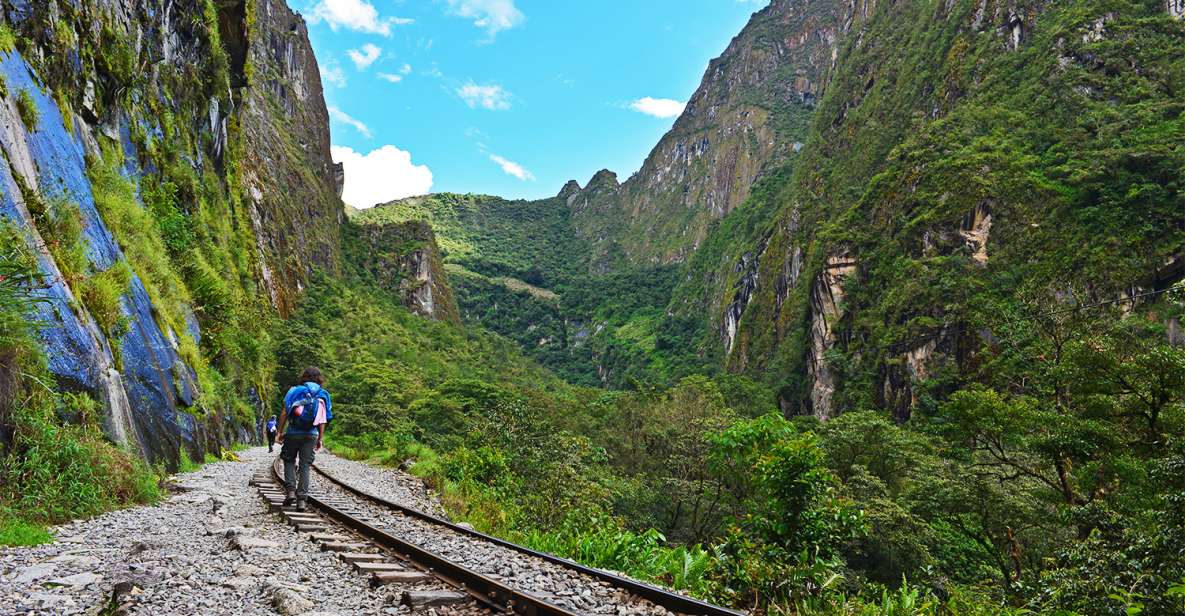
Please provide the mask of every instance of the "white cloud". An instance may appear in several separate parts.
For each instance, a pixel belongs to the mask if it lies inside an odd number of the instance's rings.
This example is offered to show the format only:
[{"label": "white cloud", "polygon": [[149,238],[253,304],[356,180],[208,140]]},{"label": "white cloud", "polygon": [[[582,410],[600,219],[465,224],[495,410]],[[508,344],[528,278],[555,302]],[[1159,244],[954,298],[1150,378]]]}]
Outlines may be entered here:
[{"label": "white cloud", "polygon": [[332,121],[344,124],[350,126],[367,138],[371,138],[372,134],[368,126],[361,121],[356,119],[334,106],[328,106],[328,112],[329,116]]},{"label": "white cloud", "polygon": [[403,79],[402,75],[386,73],[381,72],[376,75],[380,78],[391,83],[400,83]]},{"label": "white cloud", "polygon": [[534,181],[536,178],[532,173],[521,165],[496,154],[490,153],[488,155],[491,160],[500,166],[503,172],[524,181]]},{"label": "white cloud", "polygon": [[320,67],[320,73],[323,82],[328,83],[339,88],[345,87],[347,82],[347,78],[344,72],[340,66],[333,63],[328,62]]},{"label": "white cloud", "polygon": [[511,107],[510,100],[513,96],[499,85],[494,84],[486,85],[480,85],[469,82],[456,91],[471,109],[479,107],[490,110],[505,110]]},{"label": "white cloud", "polygon": [[498,32],[512,28],[520,24],[525,20],[525,16],[515,5],[513,0],[448,0],[451,12],[456,15],[473,21],[474,26],[485,30],[491,41]]},{"label": "white cloud", "polygon": [[630,103],[629,107],[634,110],[644,114],[659,118],[671,118],[676,117],[682,113],[687,103],[669,99],[658,99],[650,97],[644,97]]},{"label": "white cloud", "polygon": [[357,208],[369,208],[378,204],[430,192],[433,182],[433,174],[427,165],[416,165],[411,162],[411,154],[392,145],[385,145],[366,154],[362,154],[344,146],[331,146],[333,161],[343,163],[345,177],[342,200]]},{"label": "white cloud", "polygon": [[410,64],[405,63],[400,67],[399,71],[401,74],[406,75],[410,74],[412,72],[412,68]]},{"label": "white cloud", "polygon": [[374,44],[366,43],[359,49],[352,49],[347,52],[357,69],[361,71],[366,69],[380,57],[382,49]]},{"label": "white cloud", "polygon": [[365,0],[318,0],[313,6],[308,15],[308,20],[314,24],[325,21],[335,33],[340,28],[386,36],[390,35],[392,26],[411,24],[415,20],[395,17],[380,17],[375,7]]}]

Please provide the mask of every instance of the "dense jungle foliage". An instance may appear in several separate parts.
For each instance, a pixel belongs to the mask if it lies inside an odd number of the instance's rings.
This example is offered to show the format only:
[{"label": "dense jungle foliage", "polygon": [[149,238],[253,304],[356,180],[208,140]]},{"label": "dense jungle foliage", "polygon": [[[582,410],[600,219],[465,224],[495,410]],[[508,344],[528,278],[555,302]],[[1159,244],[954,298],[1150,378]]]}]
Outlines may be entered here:
[{"label": "dense jungle foliage", "polygon": [[887,605],[910,604],[922,612],[989,613],[1023,609],[1088,614],[1121,613],[1138,605],[1148,613],[1172,613],[1182,607],[1182,491],[1185,352],[1167,343],[1165,327],[1155,321],[1122,319],[1118,310],[1105,308],[1041,312],[1039,306],[1017,303],[1013,326],[979,349],[982,367],[994,378],[954,393],[903,425],[872,409],[853,409],[824,424],[807,417],[785,419],[768,388],[742,376],[688,377],[671,387],[610,391],[569,386],[522,359],[511,342],[414,317],[372,288],[321,280],[281,336],[282,374],[293,374],[311,357],[323,358],[338,414],[329,443],[341,454],[409,468],[437,488],[449,513],[485,531],[731,604],[813,613],[880,611]]},{"label": "dense jungle foliage", "polygon": [[557,198],[534,201],[511,201],[480,195],[437,194],[388,203],[353,215],[354,222],[363,225],[422,220],[431,222],[464,320],[516,341],[525,354],[570,382],[578,385],[622,387],[634,381],[662,382],[703,371],[708,364],[685,351],[685,346],[661,343],[657,331],[682,271],[678,266],[658,266],[590,276],[588,272],[588,247],[578,238],[566,204]]}]

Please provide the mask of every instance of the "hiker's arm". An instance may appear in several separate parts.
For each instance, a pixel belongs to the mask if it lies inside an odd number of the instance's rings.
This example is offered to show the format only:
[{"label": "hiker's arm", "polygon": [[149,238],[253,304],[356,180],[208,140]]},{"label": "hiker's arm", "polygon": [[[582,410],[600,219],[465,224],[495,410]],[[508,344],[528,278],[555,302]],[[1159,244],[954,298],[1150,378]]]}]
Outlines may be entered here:
[{"label": "hiker's arm", "polygon": [[322,423],[317,426],[318,431],[318,435],[316,443],[316,449],[318,450],[322,448],[324,432],[325,430],[326,424]]},{"label": "hiker's arm", "polygon": [[276,442],[282,443],[284,439],[284,428],[286,421],[286,413],[280,415],[278,423],[277,431]]}]

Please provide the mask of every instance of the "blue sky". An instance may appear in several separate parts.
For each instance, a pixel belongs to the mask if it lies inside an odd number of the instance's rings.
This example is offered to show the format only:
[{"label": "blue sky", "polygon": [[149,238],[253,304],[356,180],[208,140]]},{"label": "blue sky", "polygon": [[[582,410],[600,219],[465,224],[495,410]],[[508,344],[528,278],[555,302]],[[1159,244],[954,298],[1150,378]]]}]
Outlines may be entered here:
[{"label": "blue sky", "polygon": [[516,198],[539,198],[554,195],[569,178],[583,184],[600,168],[613,169],[623,179],[636,170],[699,83],[709,60],[719,54],[766,0],[288,0],[306,18],[319,63],[330,113],[335,158],[346,163],[346,202],[360,206],[425,192],[476,192]]}]

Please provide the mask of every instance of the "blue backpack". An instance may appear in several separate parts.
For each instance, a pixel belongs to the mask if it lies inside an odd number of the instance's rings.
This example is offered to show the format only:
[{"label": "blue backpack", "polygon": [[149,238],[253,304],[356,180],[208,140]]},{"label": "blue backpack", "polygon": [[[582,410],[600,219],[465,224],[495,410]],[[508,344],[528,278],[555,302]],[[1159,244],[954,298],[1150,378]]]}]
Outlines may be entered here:
[{"label": "blue backpack", "polygon": [[[302,433],[309,433],[316,432],[314,424],[317,413],[318,401],[324,401],[326,409],[326,422],[332,418],[330,400],[327,392],[314,383],[308,383],[293,388],[286,397],[286,406],[287,424],[293,432]],[[297,408],[301,409],[300,414],[295,413]]]}]

